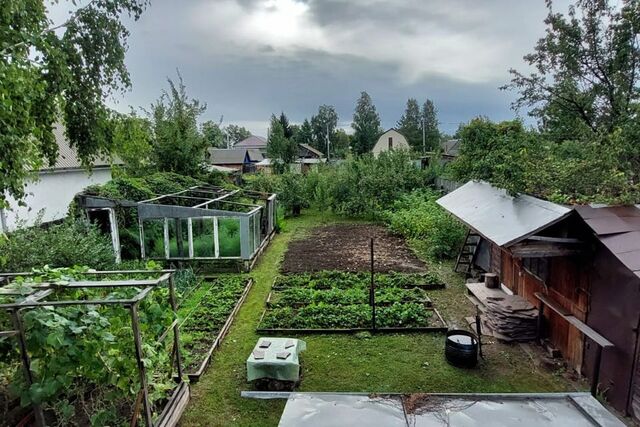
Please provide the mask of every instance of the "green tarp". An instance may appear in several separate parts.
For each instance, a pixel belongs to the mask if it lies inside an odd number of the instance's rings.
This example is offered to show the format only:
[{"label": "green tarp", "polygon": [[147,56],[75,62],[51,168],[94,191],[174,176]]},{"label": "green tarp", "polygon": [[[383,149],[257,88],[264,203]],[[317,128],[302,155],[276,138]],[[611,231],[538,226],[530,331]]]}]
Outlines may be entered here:
[{"label": "green tarp", "polygon": [[[300,377],[299,353],[306,349],[306,343],[302,340],[287,338],[277,338],[261,337],[258,341],[252,352],[249,356],[246,363],[247,367],[247,380],[251,381],[263,378],[275,379],[285,381],[298,381]],[[267,348],[266,343],[270,343]]]}]

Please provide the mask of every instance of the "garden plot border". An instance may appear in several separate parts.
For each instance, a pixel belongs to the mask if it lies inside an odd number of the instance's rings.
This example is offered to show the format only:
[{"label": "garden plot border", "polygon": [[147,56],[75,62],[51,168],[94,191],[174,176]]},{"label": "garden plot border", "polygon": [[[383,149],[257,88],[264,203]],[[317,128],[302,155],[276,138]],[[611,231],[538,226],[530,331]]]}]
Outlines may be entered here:
[{"label": "garden plot border", "polygon": [[[240,297],[237,301],[233,309],[220,329],[216,337],[199,366],[194,372],[186,373],[186,374],[191,382],[198,382],[200,378],[205,372],[208,367],[214,352],[219,347],[226,336],[241,306],[244,302],[248,294],[252,287],[254,282],[253,278],[248,278],[246,284]],[[205,276],[203,280],[219,279],[219,277]],[[179,327],[188,319],[188,317],[183,320]]]}]

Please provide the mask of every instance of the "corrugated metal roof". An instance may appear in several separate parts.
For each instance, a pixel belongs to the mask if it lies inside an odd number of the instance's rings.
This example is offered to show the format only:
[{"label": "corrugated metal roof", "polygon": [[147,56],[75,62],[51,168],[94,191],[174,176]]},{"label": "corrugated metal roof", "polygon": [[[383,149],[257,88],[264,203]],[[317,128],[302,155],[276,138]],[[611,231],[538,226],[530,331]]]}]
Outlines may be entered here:
[{"label": "corrugated metal roof", "polygon": [[258,148],[263,148],[267,146],[267,141],[265,138],[258,136],[252,135],[245,139],[234,144],[234,147],[239,148],[245,148],[249,147]]},{"label": "corrugated metal roof", "polygon": [[504,189],[499,189],[485,182],[470,181],[454,191],[437,200],[438,204],[489,240],[500,246],[509,246],[516,243],[561,220],[570,214],[571,209],[527,195],[509,196]]},{"label": "corrugated metal roof", "polygon": [[459,155],[460,144],[460,140],[458,139],[451,139],[446,141],[442,143],[443,151],[443,155],[448,156],[454,157]]},{"label": "corrugated metal roof", "polygon": [[[82,165],[80,160],[77,155],[77,151],[70,146],[69,142],[64,133],[65,130],[63,125],[59,124],[54,124],[53,131],[58,148],[58,156],[55,165],[42,169],[50,171],[70,169],[81,169]],[[99,158],[94,161],[93,166],[94,167],[110,166],[111,160],[107,158]],[[114,163],[119,163],[118,161],[114,161]]]},{"label": "corrugated metal roof", "polygon": [[247,151],[251,162],[258,162],[263,160],[265,158],[264,157],[261,152],[257,149],[248,149]]},{"label": "corrugated metal roof", "polygon": [[244,164],[247,153],[247,149],[216,149],[212,148],[208,150],[210,155],[210,163],[215,165],[234,164]]},{"label": "corrugated metal roof", "polygon": [[628,268],[640,278],[640,206],[617,206],[613,207],[605,206],[577,206],[575,209],[585,222],[594,232],[600,241]]}]

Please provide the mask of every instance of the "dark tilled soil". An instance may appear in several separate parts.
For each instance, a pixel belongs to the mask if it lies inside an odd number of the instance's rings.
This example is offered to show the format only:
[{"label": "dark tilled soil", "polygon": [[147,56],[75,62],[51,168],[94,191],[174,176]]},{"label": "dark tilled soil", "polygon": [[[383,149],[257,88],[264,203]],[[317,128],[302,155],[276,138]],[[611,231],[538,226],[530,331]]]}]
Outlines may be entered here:
[{"label": "dark tilled soil", "polygon": [[368,271],[370,267],[370,238],[374,238],[374,260],[376,272],[426,272],[425,266],[407,246],[403,239],[392,234],[385,227],[373,225],[339,224],[314,229],[310,234],[301,239],[292,241],[289,245],[281,270],[285,273],[296,273],[326,270],[359,271]]}]

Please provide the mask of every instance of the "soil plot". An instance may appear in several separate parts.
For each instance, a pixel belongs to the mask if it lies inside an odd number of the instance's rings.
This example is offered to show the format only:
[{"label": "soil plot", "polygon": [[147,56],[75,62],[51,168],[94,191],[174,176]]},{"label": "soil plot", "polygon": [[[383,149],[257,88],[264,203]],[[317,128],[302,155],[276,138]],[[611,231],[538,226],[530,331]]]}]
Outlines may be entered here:
[{"label": "soil plot", "polygon": [[377,272],[426,272],[425,266],[407,246],[403,239],[392,234],[384,227],[375,225],[351,224],[338,224],[329,226],[315,228],[311,233],[303,238],[290,242],[281,270],[285,273],[295,273],[328,270],[359,271],[368,271],[370,267],[370,239],[374,238],[374,252],[375,268]]}]

